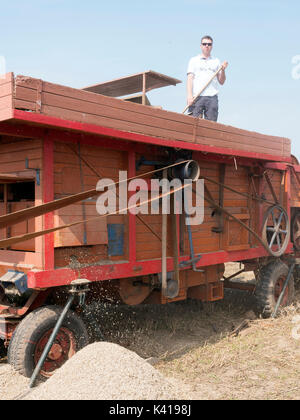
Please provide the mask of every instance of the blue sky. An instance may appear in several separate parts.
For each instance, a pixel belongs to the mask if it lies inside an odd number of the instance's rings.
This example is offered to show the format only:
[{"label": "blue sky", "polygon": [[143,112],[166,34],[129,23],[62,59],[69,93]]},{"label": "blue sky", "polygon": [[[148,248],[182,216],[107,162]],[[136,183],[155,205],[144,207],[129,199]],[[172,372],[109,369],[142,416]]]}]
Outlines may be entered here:
[{"label": "blue sky", "polygon": [[1,7],[0,33],[1,37],[0,56],[5,57],[6,71],[11,71],[78,88],[150,69],[183,80],[182,84],[150,92],[148,96],[153,105],[161,105],[165,109],[181,113],[186,104],[186,70],[189,58],[200,53],[200,41],[203,34],[210,34],[214,39],[213,55],[229,62],[226,84],[220,89],[220,107],[219,122],[263,133],[287,137],[292,140],[292,151],[300,160],[300,64],[300,44],[299,40],[300,4],[299,0],[153,0],[149,1],[121,0],[102,1],[90,0],[29,0],[25,1],[16,0],[10,3],[6,2]]}]

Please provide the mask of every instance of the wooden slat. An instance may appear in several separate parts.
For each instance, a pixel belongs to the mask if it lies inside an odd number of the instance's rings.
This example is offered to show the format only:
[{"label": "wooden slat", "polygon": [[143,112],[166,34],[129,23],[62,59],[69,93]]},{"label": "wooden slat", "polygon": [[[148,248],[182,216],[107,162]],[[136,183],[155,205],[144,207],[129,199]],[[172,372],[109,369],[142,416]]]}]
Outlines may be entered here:
[{"label": "wooden slat", "polygon": [[[81,154],[82,158],[88,159],[88,162],[94,167],[109,169],[122,168],[123,161],[122,156],[115,158],[111,158],[103,152],[101,156],[88,156]],[[59,164],[60,163],[67,163],[71,165],[78,165],[78,158],[75,154],[62,152],[55,152],[54,158],[54,162]],[[87,167],[89,174],[92,170]]]},{"label": "wooden slat", "polygon": [[27,88],[20,86],[17,85],[15,89],[15,98],[19,100],[22,100],[30,102],[36,102],[37,96],[37,89],[33,89]]},{"label": "wooden slat", "polygon": [[16,99],[15,98],[14,105],[16,109],[26,110],[35,111],[36,109],[36,103],[34,102],[32,102]]},{"label": "wooden slat", "polygon": [[[77,121],[83,123],[98,125],[102,125],[102,126],[123,131],[131,131],[142,134],[149,135],[156,137],[166,138],[171,139],[173,138],[174,131],[166,130],[166,129],[149,126],[121,120],[115,120],[108,117],[104,117],[90,114],[86,114],[81,112],[64,109],[53,106],[43,105],[42,109],[45,114],[53,117],[65,119],[73,121]],[[176,132],[176,139],[180,141],[191,141],[191,135]]]},{"label": "wooden slat", "polygon": [[[96,156],[100,158],[103,154],[104,149],[99,145],[99,147],[91,146],[84,143],[81,148],[81,157],[93,158]],[[54,151],[58,153],[65,153],[72,154],[76,156],[75,152],[77,151],[77,145],[69,145],[59,142],[55,142]],[[122,157],[124,160],[124,152],[120,151],[111,150],[106,148],[105,151],[105,155],[109,160],[114,159],[118,159]],[[125,152],[125,158],[127,155]]]},{"label": "wooden slat", "polygon": [[[9,162],[12,163],[20,161],[25,161],[26,158],[35,159],[41,158],[41,149],[29,149],[31,150],[23,151],[17,151],[9,153],[0,153],[0,164],[7,163]],[[1,166],[1,170],[2,172],[2,168]]]},{"label": "wooden slat", "polygon": [[242,150],[251,152],[255,152],[276,155],[282,155],[281,151],[281,147],[277,148],[273,147],[268,147],[261,144],[253,145],[251,139],[244,138],[244,142],[238,142],[218,139],[208,138],[201,136],[197,136],[197,143],[205,145],[223,148],[230,148],[234,150]]},{"label": "wooden slat", "polygon": [[[236,144],[240,148],[251,140],[251,144],[259,147],[260,148],[267,148],[282,151],[282,142],[278,142],[271,138],[266,137],[262,140],[255,137],[249,139],[248,136],[242,135],[240,133],[236,133],[220,132],[218,137],[218,141],[230,144]],[[212,138],[216,137],[213,130],[205,128],[206,127],[201,127],[197,127],[197,141],[200,138]]]},{"label": "wooden slat", "polygon": [[16,182],[26,182],[34,179],[36,177],[32,174],[26,175],[27,174],[15,173],[0,173],[0,183],[5,183]]},{"label": "wooden slat", "polygon": [[9,143],[5,143],[5,148],[3,144],[1,148],[0,149],[0,155],[3,154],[10,153],[16,151],[20,152],[21,151],[28,151],[33,149],[37,149],[41,148],[42,144],[41,140],[30,139],[30,140],[23,141],[25,140],[13,141],[12,139]]},{"label": "wooden slat", "polygon": [[55,95],[56,94],[42,93],[42,101],[43,105],[47,105],[65,109],[75,111],[106,117],[113,119],[131,122],[156,127],[164,126],[167,130],[185,133],[192,134],[193,129],[190,124],[184,124],[178,121],[164,120],[163,125],[160,116],[142,115],[132,110],[116,109],[110,106],[97,104],[71,98]]},{"label": "wooden slat", "polygon": [[[1,165],[1,168],[3,172],[9,172],[24,171],[26,168],[25,161],[20,161],[16,162],[10,163],[5,163]],[[42,167],[41,163],[39,159],[35,160],[32,160],[34,161],[29,160],[29,167],[40,168]]]}]

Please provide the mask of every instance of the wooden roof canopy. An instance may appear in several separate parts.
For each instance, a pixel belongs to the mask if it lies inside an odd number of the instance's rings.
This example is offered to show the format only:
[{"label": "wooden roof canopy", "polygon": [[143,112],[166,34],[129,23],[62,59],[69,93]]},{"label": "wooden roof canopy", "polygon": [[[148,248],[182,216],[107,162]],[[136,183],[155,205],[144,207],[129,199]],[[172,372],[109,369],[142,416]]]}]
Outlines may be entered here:
[{"label": "wooden roof canopy", "polygon": [[116,97],[135,94],[141,92],[141,96],[142,100],[142,104],[146,105],[147,101],[146,92],[155,89],[171,85],[175,86],[182,81],[150,70],[144,72],[116,79],[98,84],[93,85],[83,88],[83,90],[107,96]]}]

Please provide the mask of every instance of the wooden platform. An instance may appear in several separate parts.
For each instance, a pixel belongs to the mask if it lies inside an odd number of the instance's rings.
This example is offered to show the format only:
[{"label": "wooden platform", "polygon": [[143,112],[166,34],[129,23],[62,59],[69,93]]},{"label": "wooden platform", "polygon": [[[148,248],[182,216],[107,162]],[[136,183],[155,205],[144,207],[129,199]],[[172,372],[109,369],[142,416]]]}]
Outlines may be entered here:
[{"label": "wooden platform", "polygon": [[51,83],[30,77],[20,76],[14,77],[13,73],[8,73],[5,78],[0,79],[0,122],[14,117],[14,110],[22,110],[34,114],[57,118],[67,121],[71,121],[109,128],[129,133],[134,133],[161,139],[169,146],[168,141],[174,141],[182,143],[182,148],[185,148],[185,143],[197,144],[207,146],[213,154],[215,148],[221,148],[265,155],[271,157],[290,158],[291,148],[290,139],[265,135],[181,114],[123,101],[119,99]]},{"label": "wooden platform", "polygon": [[98,84],[82,88],[84,90],[104,95],[106,96],[117,97],[134,94],[140,92],[146,93],[154,89],[160,88],[171,85],[175,86],[182,81],[150,70],[145,72],[140,73],[128,76]]}]

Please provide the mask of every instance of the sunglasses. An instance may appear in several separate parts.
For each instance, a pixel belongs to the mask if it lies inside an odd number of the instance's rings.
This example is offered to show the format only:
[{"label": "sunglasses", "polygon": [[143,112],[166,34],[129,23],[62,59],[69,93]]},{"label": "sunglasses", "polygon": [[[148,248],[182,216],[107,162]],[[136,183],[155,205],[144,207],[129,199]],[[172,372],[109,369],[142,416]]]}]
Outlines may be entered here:
[{"label": "sunglasses", "polygon": [[203,46],[212,46],[212,43],[202,43]]}]

